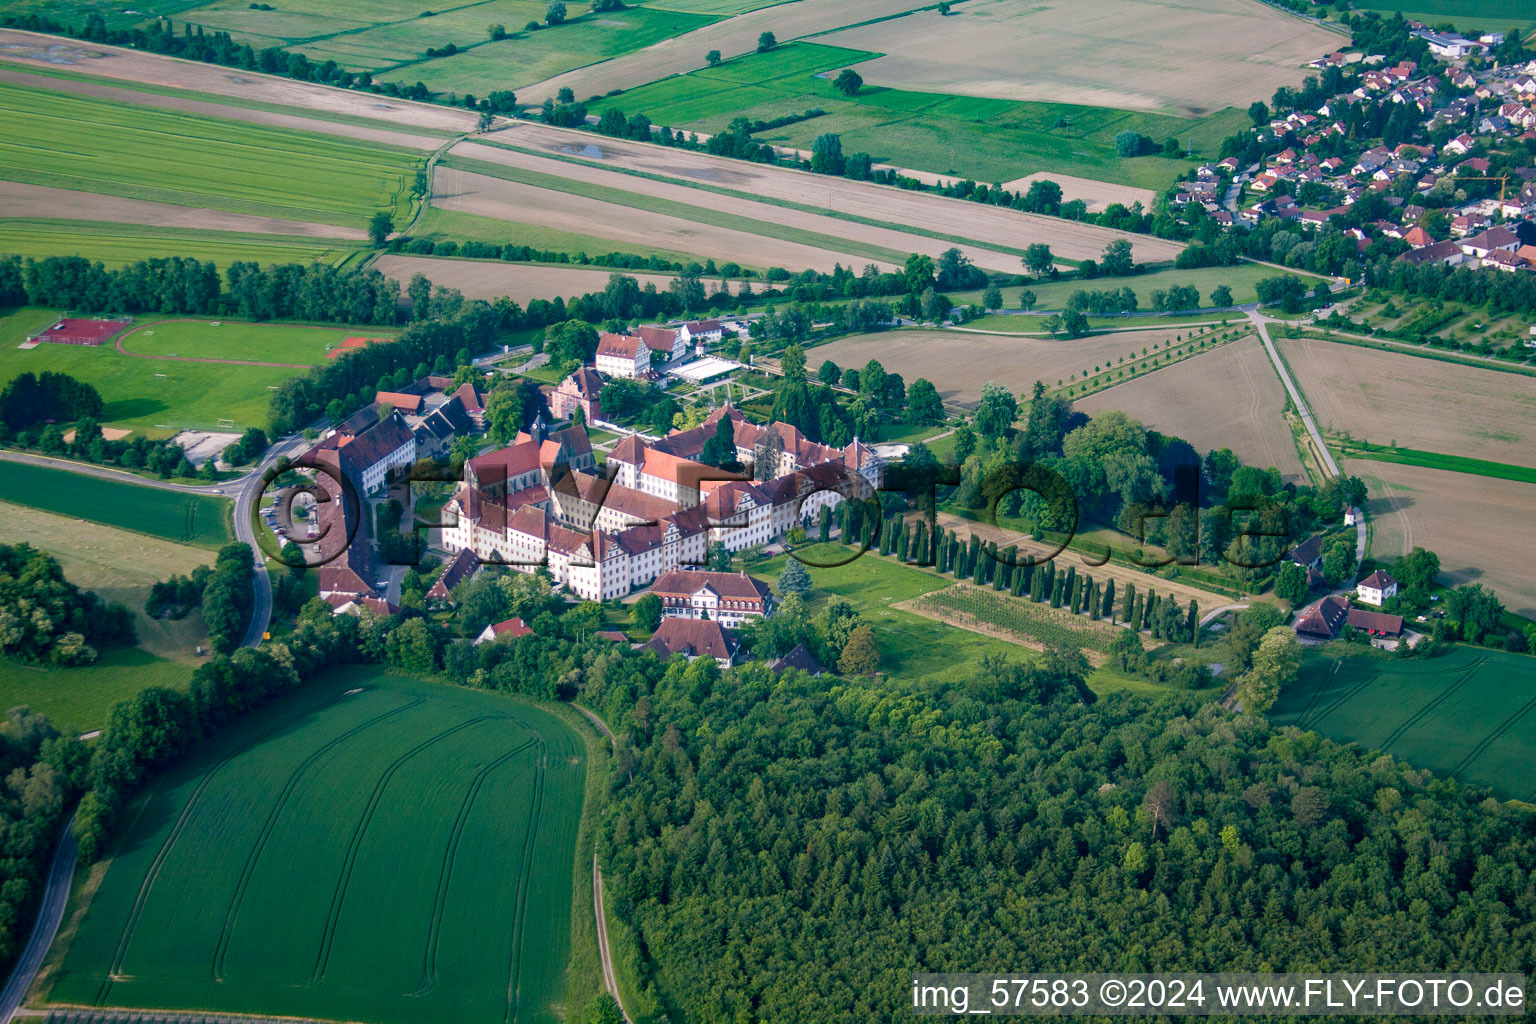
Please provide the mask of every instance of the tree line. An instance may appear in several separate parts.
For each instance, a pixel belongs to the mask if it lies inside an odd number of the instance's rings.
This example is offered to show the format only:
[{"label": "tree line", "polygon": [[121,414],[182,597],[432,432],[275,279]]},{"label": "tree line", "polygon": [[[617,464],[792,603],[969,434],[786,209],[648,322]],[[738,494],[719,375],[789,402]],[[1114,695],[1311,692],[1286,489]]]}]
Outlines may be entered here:
[{"label": "tree line", "polygon": [[77,666],[96,661],[100,646],[130,644],[136,639],[130,611],[121,604],[104,602],[99,596],[68,581],[59,562],[49,554],[24,544],[0,545],[0,653],[29,663]]},{"label": "tree line", "polygon": [[193,607],[202,607],[210,644],[216,652],[228,654],[240,646],[249,625],[254,603],[254,572],[251,548],[239,542],[223,546],[217,554],[213,566],[200,566],[188,575],[174,575],[167,580],[154,582],[146,603],[146,613],[155,618],[183,618]]}]

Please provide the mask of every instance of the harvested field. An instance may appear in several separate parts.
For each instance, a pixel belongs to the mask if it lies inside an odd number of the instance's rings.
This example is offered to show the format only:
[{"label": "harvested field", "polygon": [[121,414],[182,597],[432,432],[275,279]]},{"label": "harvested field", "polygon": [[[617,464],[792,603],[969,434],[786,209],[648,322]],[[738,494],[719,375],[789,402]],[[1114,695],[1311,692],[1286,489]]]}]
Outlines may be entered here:
[{"label": "harvested field", "polygon": [[511,145],[552,152],[680,180],[702,182],[769,199],[785,201],[970,240],[979,244],[1022,248],[1034,242],[1048,243],[1056,255],[1072,259],[1099,258],[1108,242],[1119,237],[1131,241],[1137,262],[1172,260],[1184,247],[1179,243],[949,198],[781,168],[764,166],[656,145],[604,138],[595,142],[593,135],[528,123],[520,123],[492,137]]},{"label": "harvested field", "polygon": [[517,90],[523,102],[538,102],[555,96],[560,88],[570,87],[578,99],[630,88],[705,66],[705,53],[718,49],[726,59],[755,50],[760,33],[771,30],[780,43],[876,19],[889,18],[921,7],[924,0],[799,0],[782,8],[770,7],[733,17],[640,50],[562,74]]},{"label": "harvested field", "polygon": [[539,266],[515,263],[504,263],[422,257],[388,254],[375,261],[374,268],[404,284],[416,273],[421,273],[438,285],[456,288],[469,298],[493,299],[504,295],[525,306],[532,299],[566,298],[603,290],[611,274],[616,272],[635,278],[643,289],[646,284],[655,284],[658,290],[665,291],[673,280],[670,276],[634,272]]},{"label": "harvested field", "polygon": [[1342,45],[1342,37],[1260,4],[1235,4],[1219,0],[1046,0],[1025,5],[1012,0],[968,0],[947,16],[925,10],[898,21],[862,26],[824,36],[817,42],[887,54],[857,67],[869,85],[1001,99],[1051,101],[1197,115],[1270,97],[1276,87],[1300,85],[1301,65]]},{"label": "harvested field", "polygon": [[108,100],[116,104],[176,111],[255,124],[330,134],[405,148],[430,151],[439,147],[443,140],[436,136],[351,124],[341,121],[300,116],[247,107],[63,78],[44,78],[22,71],[0,70],[0,81],[73,95]]},{"label": "harvested field", "polygon": [[0,180],[0,218],[55,218],[99,222],[150,225],[204,230],[278,234],[290,236],[315,237],[361,241],[368,236],[365,230],[302,221],[234,213]]},{"label": "harvested field", "polygon": [[1306,477],[1290,430],[1283,416],[1286,393],[1258,339],[1244,338],[1075,401],[1076,408],[1093,415],[1106,410],[1120,410],[1154,429],[1186,439],[1200,452],[1229,447],[1245,464],[1261,467],[1276,466],[1289,479],[1300,481]]},{"label": "harvested field", "polygon": [[1120,203],[1129,208],[1136,203],[1141,203],[1144,209],[1151,209],[1157,194],[1151,189],[1139,188],[1057,173],[1041,171],[1002,184],[1002,188],[1010,191],[1025,192],[1035,180],[1050,180],[1061,186],[1064,200],[1081,199],[1090,211],[1099,211],[1113,203]]},{"label": "harvested field", "polygon": [[478,117],[473,112],[340,89],[110,46],[62,41],[57,37],[4,28],[0,33],[0,59],[157,85],[188,89],[304,109],[376,119],[398,127],[416,127],[455,132],[473,131]]},{"label": "harvested field", "polygon": [[[746,217],[782,227],[879,247],[905,254],[916,252],[936,256],[951,244],[926,236],[863,224],[776,205],[707,192],[686,184],[673,184],[596,165],[547,158],[505,148],[468,142],[454,147],[451,155],[491,162],[510,168],[616,190],[671,203],[680,203],[738,217]],[[1012,274],[1019,266],[1018,255],[972,246],[957,246],[977,267]],[[644,200],[636,200],[636,205],[645,205]]]},{"label": "harvested field", "polygon": [[879,361],[887,372],[900,373],[908,383],[921,376],[933,382],[944,400],[971,407],[979,402],[983,383],[992,380],[1017,394],[1027,393],[1037,379],[1050,386],[1092,367],[1129,356],[1185,332],[1171,329],[1103,334],[1072,340],[1061,340],[916,329],[891,331],[848,337],[807,350],[810,365],[817,366],[829,358],[841,367],[863,367],[871,358]]},{"label": "harvested field", "polygon": [[1395,558],[1418,546],[1438,553],[1442,567],[1442,581],[1455,584],[1480,583],[1493,589],[1509,609],[1525,617],[1536,617],[1536,565],[1529,554],[1536,549],[1536,485],[1415,466],[1349,459],[1343,461],[1344,472],[1361,477],[1369,489],[1366,510],[1372,521],[1372,555],[1384,559]]},{"label": "harvested field", "polygon": [[1536,382],[1519,375],[1338,343],[1307,339],[1276,339],[1324,434],[1346,432],[1355,439],[1536,468]]},{"label": "harvested field", "polygon": [[[433,204],[439,208],[578,233],[622,242],[646,245],[757,266],[777,266],[794,270],[813,269],[830,272],[836,264],[859,266],[872,262],[868,257],[846,252],[832,252],[809,245],[763,237],[745,231],[711,226],[681,218],[441,166],[435,172]],[[894,269],[891,263],[874,260],[885,269]]]}]

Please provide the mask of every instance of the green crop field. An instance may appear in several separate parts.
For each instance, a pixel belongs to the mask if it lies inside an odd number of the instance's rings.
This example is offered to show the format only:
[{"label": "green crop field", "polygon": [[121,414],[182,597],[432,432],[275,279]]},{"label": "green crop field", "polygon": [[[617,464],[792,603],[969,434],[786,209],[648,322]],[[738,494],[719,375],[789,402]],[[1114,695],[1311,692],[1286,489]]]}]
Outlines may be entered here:
[{"label": "green crop field", "polygon": [[585,784],[585,744],[551,714],[508,697],[356,669],[332,674],[241,721],[179,762],[159,783],[116,853],[65,956],[48,998],[63,1003],[286,1015],[395,1024],[528,1024],[563,1020],[570,956],[575,849]]},{"label": "green crop field", "polygon": [[[540,250],[575,254],[584,252],[593,257],[615,253],[645,257],[658,256],[671,261],[693,262],[697,258],[692,254],[612,240],[535,225],[520,224],[486,216],[429,206],[424,211],[413,232],[413,237],[429,239],[433,241],[477,241],[501,245],[510,244],[524,245]],[[737,262],[744,266],[756,267],[749,257]]]},{"label": "green crop field", "polygon": [[268,265],[319,262],[336,265],[359,252],[357,242],[253,233],[191,230],[156,226],[40,218],[0,218],[0,253],[38,259],[61,256],[81,256],[113,268],[149,258],[179,256],[210,261],[223,268],[236,261],[250,261]]},{"label": "green crop field", "polygon": [[[655,44],[717,21],[716,17],[641,7],[601,13],[584,13],[585,5],[568,5],[574,14],[563,25],[522,32],[526,21],[543,19],[544,5],[538,4],[532,16],[498,18],[477,5],[465,29],[450,40],[463,49],[453,55],[431,59],[417,59],[431,43],[421,37],[422,21],[296,47],[316,59],[334,58],[340,63],[354,62],[361,66],[377,58],[361,49],[377,37],[398,53],[410,47],[410,62],[397,69],[375,64],[379,81],[426,82],[435,90],[454,90],[482,95],[496,89],[519,89],[566,71]],[[485,25],[502,20],[511,35],[501,41],[488,41]]]},{"label": "green crop field", "polygon": [[850,99],[835,90],[825,73],[875,56],[863,51],[794,42],[765,54],[753,54],[637,88],[595,104],[596,114],[612,106],[629,113],[644,112],[656,123],[705,132],[721,131],[736,115],[764,121],[820,106],[826,115],[757,134],[757,140],[809,150],[815,136],[828,132],[841,134],[844,152],[867,151],[879,161],[939,173],[959,173],[980,181],[1002,182],[1036,171],[1055,172],[1156,189],[1164,188],[1189,164],[1156,156],[1122,160],[1114,152],[1114,137],[1119,131],[1134,130],[1160,141],[1172,135],[1211,155],[1224,137],[1245,126],[1246,114],[1229,109],[1199,120],[1115,109],[1037,102],[1019,102],[869,87]]},{"label": "green crop field", "polygon": [[[1202,304],[1209,305],[1211,290],[1223,284],[1231,290],[1234,305],[1257,301],[1257,281],[1290,273],[1307,280],[1315,276],[1302,272],[1282,271],[1255,263],[1242,263],[1230,267],[1212,267],[1189,270],[1162,269],[1123,278],[1072,279],[1033,282],[1026,285],[1004,287],[1004,297],[1007,308],[1017,308],[1019,292],[1026,288],[1036,296],[1035,310],[1059,310],[1064,308],[1072,293],[1081,290],[1116,290],[1128,286],[1137,294],[1140,310],[1152,309],[1152,292],[1178,286],[1194,286],[1199,293]],[[951,293],[950,297],[958,304],[982,302],[982,290]],[[1241,318],[1243,313],[1229,314],[1234,319]]]},{"label": "green crop field", "polygon": [[129,353],[316,365],[325,360],[327,352],[347,337],[362,335],[373,337],[394,333],[373,328],[339,328],[298,325],[188,319],[150,322],[121,336],[122,345]]},{"label": "green crop field", "polygon": [[1468,783],[1491,787],[1502,797],[1536,802],[1530,768],[1536,761],[1536,657],[1459,647],[1441,657],[1403,662],[1362,655],[1308,657],[1298,680],[1284,691],[1270,715],[1274,722],[1314,730],[1333,739],[1386,751],[1411,763]]},{"label": "green crop field", "polygon": [[111,480],[77,472],[9,461],[0,461],[0,492],[7,501],[61,515],[98,522],[158,538],[210,548],[219,547],[232,539],[230,498],[178,492],[132,482]]},{"label": "green crop field", "polygon": [[23,372],[62,371],[96,387],[104,400],[103,424],[141,430],[153,436],[167,437],[183,428],[215,428],[221,420],[233,420],[238,428],[265,425],[271,390],[303,370],[287,368],[147,359],[121,353],[110,343],[97,347],[45,344],[24,351],[17,347],[28,334],[45,327],[61,313],[29,307],[0,315],[0,386]]},{"label": "green crop field", "polygon": [[327,135],[252,124],[167,110],[131,107],[117,102],[0,82],[0,177],[16,181],[175,204],[362,228],[376,210],[391,210],[402,223],[410,208],[409,189],[420,154],[397,148]]},{"label": "green crop field", "polygon": [[1395,13],[1433,25],[1452,23],[1461,32],[1505,31],[1514,28],[1530,32],[1536,25],[1536,12],[1526,0],[1354,0],[1353,7],[1359,10],[1375,11],[1387,16]]}]

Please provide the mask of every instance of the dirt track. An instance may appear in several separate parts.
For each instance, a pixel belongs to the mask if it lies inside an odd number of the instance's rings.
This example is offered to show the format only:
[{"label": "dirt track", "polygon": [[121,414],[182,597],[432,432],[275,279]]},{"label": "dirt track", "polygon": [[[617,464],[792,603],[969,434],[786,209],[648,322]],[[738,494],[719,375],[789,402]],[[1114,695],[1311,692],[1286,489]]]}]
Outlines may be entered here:
[{"label": "dirt track", "polygon": [[1285,392],[1257,338],[1244,338],[1078,400],[1075,406],[1090,414],[1117,408],[1150,427],[1186,440],[1202,453],[1227,446],[1246,464],[1262,467],[1276,466],[1287,478],[1300,481],[1306,479],[1292,435],[1284,418]]},{"label": "dirt track", "polygon": [[1536,616],[1536,566],[1530,554],[1536,550],[1536,485],[1407,465],[1351,459],[1344,460],[1344,471],[1364,479],[1370,492],[1366,510],[1372,521],[1372,555],[1393,559],[1418,546],[1435,552],[1440,557],[1443,579],[1454,584],[1480,583],[1493,589],[1509,609],[1525,617]]},{"label": "dirt track", "polygon": [[0,28],[0,59],[70,71],[242,98],[293,107],[371,118],[399,127],[418,127],[453,132],[473,131],[478,117],[473,112],[329,87],[122,48],[73,41],[54,36]]},{"label": "dirt track", "polygon": [[[893,265],[846,252],[832,252],[809,245],[761,237],[744,231],[715,227],[670,216],[439,166],[435,172],[433,205],[442,209],[487,216],[517,224],[533,225],[668,251],[761,267],[777,266],[796,271],[809,268],[829,272],[837,265],[861,267],[873,261],[884,269],[894,269]],[[515,228],[509,226],[507,241],[516,241]]]},{"label": "dirt track", "polygon": [[33,218],[53,218],[219,231],[258,233],[359,241],[368,237],[364,230],[292,220],[223,212],[0,180],[0,217]]},{"label": "dirt track", "polygon": [[[929,237],[862,224],[789,208],[716,194],[681,184],[670,184],[592,164],[557,160],[467,141],[452,148],[454,155],[557,176],[739,216],[906,253],[925,253],[935,257],[952,244]],[[1019,268],[1019,258],[1013,254],[972,246],[957,246],[977,267],[1012,274]]]},{"label": "dirt track", "polygon": [[686,181],[702,181],[765,197],[789,201],[973,240],[983,245],[1000,245],[1020,249],[1034,242],[1048,243],[1056,254],[1070,259],[1099,258],[1108,242],[1119,237],[1131,241],[1137,261],[1152,262],[1172,259],[1184,248],[1180,243],[955,199],[777,167],[770,167],[706,154],[608,138],[521,121],[491,136],[496,140],[533,150],[545,150],[612,166],[637,169]]},{"label": "dirt track", "polygon": [[[607,284],[612,271],[575,267],[571,268],[423,257],[389,254],[381,257],[373,264],[374,268],[404,284],[416,273],[421,273],[436,285],[456,288],[469,298],[493,299],[505,295],[524,305],[532,299],[568,298],[602,290]],[[671,276],[641,273],[626,270],[618,272],[637,279],[642,290],[648,283],[654,283],[659,291],[666,291],[672,280]]]}]

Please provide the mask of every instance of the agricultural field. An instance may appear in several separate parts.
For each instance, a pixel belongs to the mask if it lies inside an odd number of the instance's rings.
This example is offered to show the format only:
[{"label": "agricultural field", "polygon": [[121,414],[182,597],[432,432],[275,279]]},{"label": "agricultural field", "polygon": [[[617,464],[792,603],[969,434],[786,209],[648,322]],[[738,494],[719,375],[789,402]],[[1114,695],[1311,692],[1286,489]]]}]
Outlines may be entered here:
[{"label": "agricultural field", "polygon": [[8,659],[0,659],[0,709],[23,705],[45,714],[63,731],[82,732],[103,726],[111,705],[149,685],[185,686],[198,660],[194,648],[207,640],[199,611],[181,620],[152,620],[142,612],[152,584],[173,574],[185,574],[212,561],[212,550],[163,540],[99,523],[91,523],[8,502],[0,502],[0,544],[28,543],[56,557],[70,582],[132,609],[138,644],[129,648],[107,648],[92,666],[69,668],[31,666]]},{"label": "agricultural field", "polygon": [[1275,339],[1324,434],[1346,434],[1354,439],[1525,466],[1536,466],[1536,389],[1529,378],[1509,373],[1313,339]]},{"label": "agricultural field", "polygon": [[658,256],[671,261],[690,261],[694,259],[691,253],[670,251],[646,242],[627,243],[605,238],[457,211],[446,210],[437,206],[427,206],[412,230],[412,237],[459,243],[469,240],[500,245],[510,243],[527,245],[541,250],[588,254],[594,257],[614,253],[649,257]]},{"label": "agricultural field", "polygon": [[1256,338],[1244,338],[1077,400],[1075,407],[1091,415],[1111,409],[1121,410],[1149,427],[1188,440],[1199,452],[1228,447],[1247,465],[1278,468],[1291,481],[1305,482],[1306,475],[1284,415],[1286,393],[1265,351]]},{"label": "agricultural field", "polygon": [[134,482],[126,472],[122,482],[77,472],[0,459],[0,490],[6,501],[85,522],[100,523],[153,538],[212,550],[232,540],[231,500],[223,497],[179,492]]},{"label": "agricultural field", "polygon": [[1419,546],[1438,553],[1442,568],[1441,579],[1452,584],[1480,583],[1494,590],[1509,609],[1526,618],[1536,617],[1536,573],[1528,553],[1536,550],[1536,484],[1385,462],[1347,459],[1341,463],[1346,472],[1360,477],[1367,484],[1369,499],[1366,510],[1371,522],[1371,554],[1378,559],[1393,559]]},{"label": "agricultural field", "polygon": [[1106,653],[1120,628],[1104,620],[1092,620],[1085,614],[1074,615],[1068,608],[1052,608],[1046,602],[1034,602],[1022,597],[1013,597],[987,587],[960,584],[927,594],[906,603],[907,607],[928,617],[990,636],[1003,636],[1040,649],[1053,645],[1070,646],[1089,652]]},{"label": "agricultural field", "polygon": [[[913,251],[936,255],[949,245],[930,236],[899,229],[870,225],[791,207],[704,191],[690,184],[665,182],[585,162],[558,159],[495,146],[464,142],[437,166],[440,174],[445,166],[488,174],[525,184],[723,227],[748,231],[760,237],[811,244],[836,251],[848,251],[873,261],[902,260]],[[1017,253],[960,244],[961,253],[982,269],[1011,274],[1020,263]]]},{"label": "agricultural field", "polygon": [[221,270],[236,261],[253,261],[264,265],[318,262],[338,266],[358,253],[359,247],[352,243],[314,238],[160,227],[150,225],[54,219],[12,218],[0,216],[0,254],[39,259],[60,256],[82,256],[111,268],[150,258],[179,256],[214,262]]},{"label": "agricultural field", "polygon": [[[1152,292],[1178,287],[1194,287],[1199,294],[1202,305],[1209,306],[1213,289],[1225,285],[1231,291],[1233,305],[1257,302],[1257,281],[1278,275],[1278,271],[1260,264],[1244,263],[1230,267],[1215,267],[1183,270],[1170,267],[1158,268],[1123,278],[1072,279],[1035,281],[1024,286],[1036,296],[1036,310],[1059,310],[1064,308],[1072,293],[1081,290],[1103,290],[1129,287],[1137,294],[1139,310],[1152,309]],[[950,294],[957,303],[981,303],[981,291]],[[1005,307],[1017,309],[1018,289],[1004,288]],[[1233,313],[1233,319],[1240,318],[1242,313]],[[1297,274],[1309,280],[1311,275]]]},{"label": "agricultural field", "polygon": [[[957,245],[968,244],[1021,253],[1026,245],[1036,242],[1048,243],[1056,255],[1069,259],[1099,258],[1109,241],[1119,238],[1131,241],[1136,260],[1146,264],[1174,259],[1184,246],[1180,243],[1090,225],[878,185],[647,144],[606,138],[524,122],[492,134],[488,141],[535,154],[553,155],[646,175],[716,193],[838,216],[842,219],[916,233]],[[707,195],[698,202],[709,204]]]},{"label": "agricultural field", "polygon": [[375,328],[339,328],[302,325],[180,319],[144,323],[119,336],[117,343],[130,354],[190,360],[207,359],[287,364],[300,367],[324,362],[327,353],[346,338],[362,334],[372,337],[392,334]]},{"label": "agricultural field", "polygon": [[1116,202],[1129,208],[1139,202],[1145,209],[1152,209],[1158,195],[1154,190],[1123,185],[1057,173],[1036,172],[1001,184],[1005,190],[1017,192],[1026,192],[1034,181],[1043,179],[1053,181],[1062,187],[1065,198],[1083,200],[1089,212],[1097,212]]},{"label": "agricultural field", "polygon": [[504,295],[525,306],[532,299],[568,298],[604,289],[612,273],[621,273],[636,279],[642,288],[653,283],[659,291],[667,290],[673,278],[668,275],[580,268],[411,256],[392,254],[381,257],[373,267],[404,284],[416,273],[421,273],[438,285],[455,288],[470,298],[492,299]]},{"label": "agricultural field", "polygon": [[1356,0],[1351,4],[1355,9],[1375,11],[1387,16],[1399,12],[1406,18],[1422,21],[1433,26],[1451,23],[1460,31],[1471,33],[1507,31],[1512,28],[1523,29],[1528,35],[1536,25],[1536,18],[1529,5],[1521,0]]},{"label": "agricultural field", "polygon": [[1051,386],[1097,367],[1139,357],[1143,348],[1165,344],[1186,332],[1166,329],[1100,334],[1072,340],[920,329],[902,329],[847,337],[807,350],[808,363],[814,367],[829,359],[841,367],[862,367],[872,359],[879,361],[886,371],[901,374],[908,384],[920,376],[933,382],[944,401],[970,407],[979,402],[984,381],[1003,385],[1016,394],[1028,394],[1037,379]]},{"label": "agricultural field", "polygon": [[[312,118],[359,124],[377,123],[393,129],[415,128],[452,134],[474,130],[478,116],[472,111],[345,90],[242,70],[238,74],[225,67],[177,59],[131,50],[70,41],[17,30],[0,29],[0,60],[45,75],[113,81],[129,88],[204,99],[227,97],[249,107],[287,113],[302,111]],[[181,7],[167,13],[176,16],[191,5],[177,0],[156,0],[155,8]],[[378,5],[363,3],[358,6],[371,9]],[[151,13],[142,3],[138,9]]]},{"label": "agricultural field", "polygon": [[[862,26],[820,37],[826,44],[878,51],[886,55],[857,67],[868,83],[988,98],[1082,103],[1196,116],[1270,97],[1277,86],[1299,84],[1302,64],[1339,47],[1341,36],[1259,4],[1234,5],[1216,0],[1176,3],[1159,0],[1055,0],[1025,6],[1007,0],[967,0],[947,16],[928,10],[894,22]],[[1028,50],[1031,60],[1018,60]]]},{"label": "agricultural field", "polygon": [[[668,213],[660,213],[440,165],[435,172],[435,208],[602,238],[606,250],[619,248],[606,240],[629,246],[651,246],[688,253],[695,259],[742,260],[795,270],[814,269],[829,272],[839,263],[845,266],[875,262],[890,270],[901,261],[893,251],[887,259],[873,259],[866,253],[831,251],[812,244],[758,236],[747,223],[728,228],[709,224],[710,214],[701,208],[699,221]],[[511,230],[503,241],[522,241]]]},{"label": "agricultural field", "polygon": [[366,1020],[387,1024],[458,1024],[465,1021],[555,1022],[564,1019],[567,987],[598,985],[597,978],[568,978],[576,843],[585,783],[585,746],[578,736],[552,715],[515,699],[364,670],[332,673],[295,694],[249,715],[172,766],[115,854],[51,983],[50,1002]]},{"label": "agricultural field", "polygon": [[1427,660],[1400,661],[1363,654],[1308,656],[1297,681],[1286,688],[1270,713],[1271,722],[1313,730],[1339,742],[1357,742],[1367,749],[1381,749],[1411,764],[1469,784],[1491,787],[1500,798],[1536,801],[1530,770],[1536,754],[1536,657],[1457,646],[1446,654]]},{"label": "agricultural field", "polygon": [[627,89],[704,67],[706,52],[718,49],[726,60],[755,51],[760,33],[771,30],[781,43],[871,21],[897,17],[923,6],[922,0],[800,0],[796,3],[750,11],[620,56],[609,58],[519,89],[520,100],[537,103],[569,87],[578,99],[605,95],[616,89]]},{"label": "agricultural field", "polygon": [[250,124],[170,110],[152,109],[0,81],[0,179],[196,208],[362,228],[376,210],[391,210],[404,221],[410,207],[409,189],[417,154],[403,149],[303,131]]},{"label": "agricultural field", "polygon": [[[629,90],[595,105],[648,114],[654,122],[703,133],[720,132],[737,115],[764,121],[813,108],[825,110],[824,116],[758,133],[758,140],[807,152],[816,135],[829,131],[841,135],[845,152],[868,151],[878,162],[950,179],[963,176],[989,182],[1010,182],[1040,171],[1060,180],[1067,198],[1148,203],[1151,191],[1165,188],[1188,164],[1156,155],[1124,160],[1114,153],[1114,134],[1127,128],[1160,140],[1174,135],[1200,151],[1214,152],[1222,137],[1241,127],[1231,110],[1195,119],[1146,112],[1063,103],[965,97],[942,92],[867,85],[851,98],[832,87],[837,71],[878,57],[877,48],[855,49],[800,42]],[[1119,183],[1106,186],[1089,178]]]},{"label": "agricultural field", "polygon": [[17,347],[29,333],[42,329],[62,314],[58,311],[27,307],[0,314],[0,385],[24,372],[62,371],[97,388],[104,400],[103,425],[138,430],[153,436],[168,437],[183,428],[215,428],[221,420],[233,420],[237,428],[266,425],[270,390],[303,370],[295,367],[274,367],[152,359],[118,352],[111,343],[90,347],[44,343],[26,351]]}]

